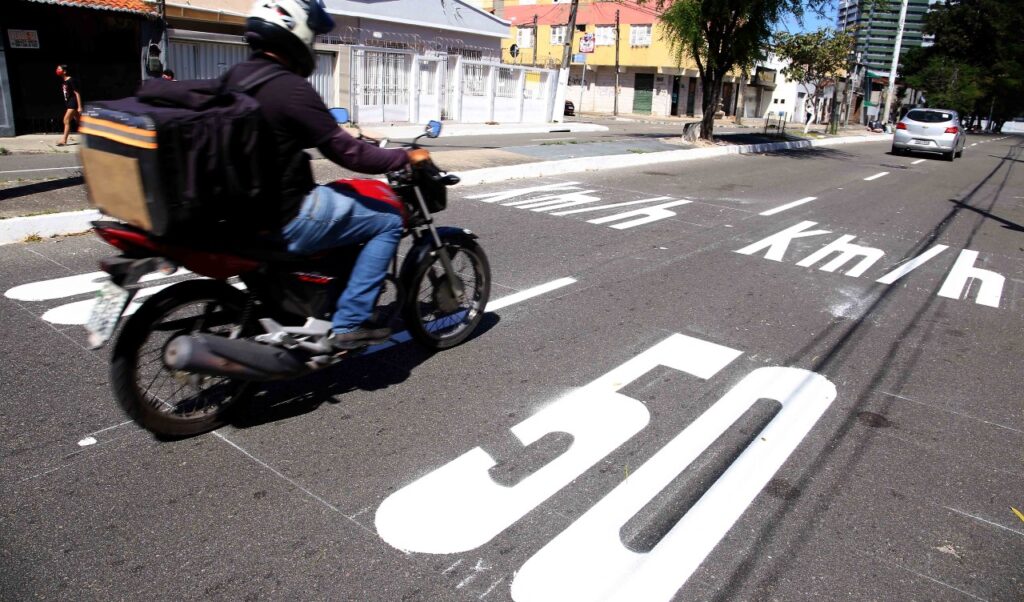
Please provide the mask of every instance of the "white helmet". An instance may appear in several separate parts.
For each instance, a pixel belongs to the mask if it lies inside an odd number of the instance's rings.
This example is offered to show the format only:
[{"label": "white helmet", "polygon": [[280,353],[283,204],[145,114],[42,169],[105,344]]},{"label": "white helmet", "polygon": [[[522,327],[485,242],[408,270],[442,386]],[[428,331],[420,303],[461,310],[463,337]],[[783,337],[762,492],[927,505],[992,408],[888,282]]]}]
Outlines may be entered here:
[{"label": "white helmet", "polygon": [[254,50],[274,52],[290,62],[298,73],[307,78],[313,71],[315,64],[313,46],[316,35],[326,33],[333,29],[335,23],[324,7],[323,0],[258,0],[254,5],[247,19],[245,38]]}]

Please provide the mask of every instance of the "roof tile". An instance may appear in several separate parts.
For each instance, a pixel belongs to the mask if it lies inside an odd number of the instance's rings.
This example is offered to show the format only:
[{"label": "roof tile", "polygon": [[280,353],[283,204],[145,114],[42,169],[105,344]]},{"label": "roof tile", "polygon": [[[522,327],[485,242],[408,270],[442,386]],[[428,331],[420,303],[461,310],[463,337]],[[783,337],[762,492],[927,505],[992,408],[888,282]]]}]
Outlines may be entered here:
[{"label": "roof tile", "polygon": [[29,0],[32,1],[65,6],[136,13],[151,15],[157,15],[157,10],[155,5],[142,0]]}]

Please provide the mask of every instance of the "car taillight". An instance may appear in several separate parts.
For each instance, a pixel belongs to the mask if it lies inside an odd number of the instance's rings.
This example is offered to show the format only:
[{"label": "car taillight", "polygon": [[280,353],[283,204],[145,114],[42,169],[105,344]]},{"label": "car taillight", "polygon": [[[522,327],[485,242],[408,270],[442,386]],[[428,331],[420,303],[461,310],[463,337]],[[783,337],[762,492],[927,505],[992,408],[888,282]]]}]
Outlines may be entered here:
[{"label": "car taillight", "polygon": [[906,124],[902,122],[898,122],[896,125],[896,129],[901,130],[906,130],[907,128]]},{"label": "car taillight", "polygon": [[945,133],[950,134],[955,134],[959,131],[957,126],[950,126],[952,127],[948,127],[945,129]]}]

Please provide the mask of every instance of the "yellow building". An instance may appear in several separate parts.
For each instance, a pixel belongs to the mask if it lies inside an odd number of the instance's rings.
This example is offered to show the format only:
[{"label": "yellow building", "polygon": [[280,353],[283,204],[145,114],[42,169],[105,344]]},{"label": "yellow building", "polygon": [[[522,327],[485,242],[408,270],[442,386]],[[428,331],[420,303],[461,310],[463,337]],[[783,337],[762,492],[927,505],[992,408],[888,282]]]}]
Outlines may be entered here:
[{"label": "yellow building", "polygon": [[[572,59],[566,99],[572,101],[580,112],[613,113],[617,107],[619,113],[701,116],[701,84],[694,61],[687,55],[680,64],[665,35],[652,2],[640,6],[633,0],[580,2],[572,39]],[[567,27],[571,2],[566,0],[480,0],[477,5],[511,22],[511,36],[503,42],[502,62],[545,67],[559,67],[568,36]],[[759,80],[744,83],[738,75],[727,77],[723,89],[721,110],[727,115],[734,115],[739,106],[745,107],[744,116],[759,115],[759,100],[765,95]],[[744,95],[742,106],[738,103],[740,94]],[[518,52],[512,57],[513,44]]]}]

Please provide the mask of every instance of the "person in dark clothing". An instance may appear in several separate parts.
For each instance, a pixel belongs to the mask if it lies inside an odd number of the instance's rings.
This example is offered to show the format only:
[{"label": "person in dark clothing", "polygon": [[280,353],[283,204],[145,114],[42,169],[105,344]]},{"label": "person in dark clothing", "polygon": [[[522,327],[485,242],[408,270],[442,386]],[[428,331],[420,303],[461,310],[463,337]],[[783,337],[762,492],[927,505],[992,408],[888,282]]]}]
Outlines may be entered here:
[{"label": "person in dark clothing", "polygon": [[62,79],[62,90],[65,108],[63,119],[64,127],[62,139],[56,146],[64,146],[68,144],[71,126],[72,121],[78,119],[82,105],[81,96],[76,82],[69,73],[67,65],[62,64],[56,67],[56,75]]},{"label": "person in dark clothing", "polygon": [[329,341],[336,350],[347,350],[385,341],[391,330],[368,323],[388,266],[396,250],[404,228],[397,208],[365,198],[355,198],[337,187],[315,184],[306,148],[317,148],[327,159],[350,170],[371,174],[391,172],[430,158],[426,150],[383,149],[352,137],[340,128],[307,78],[314,69],[313,41],[316,35],[330,31],[335,26],[320,0],[258,1],[247,19],[245,37],[254,52],[250,59],[233,67],[226,75],[227,85],[237,83],[259,69],[277,69],[282,72],[248,93],[260,103],[260,110],[275,139],[279,173],[277,195],[280,200],[275,217],[290,253],[309,254],[335,247],[364,243],[347,285],[337,302]]}]

